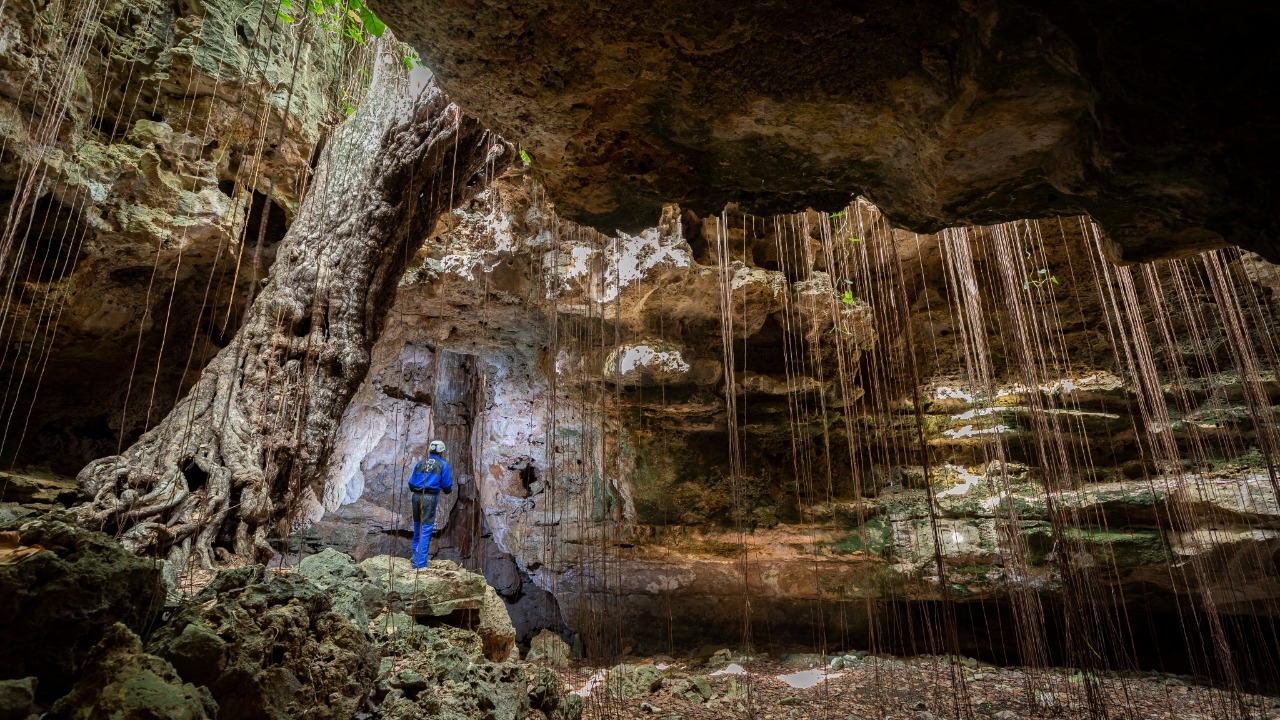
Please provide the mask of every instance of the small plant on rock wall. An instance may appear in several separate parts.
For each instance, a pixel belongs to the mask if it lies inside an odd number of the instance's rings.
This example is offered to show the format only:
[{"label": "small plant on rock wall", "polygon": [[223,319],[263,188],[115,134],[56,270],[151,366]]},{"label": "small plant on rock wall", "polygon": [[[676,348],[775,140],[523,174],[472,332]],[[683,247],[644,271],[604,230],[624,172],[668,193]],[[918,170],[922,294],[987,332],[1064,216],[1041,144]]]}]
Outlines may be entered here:
[{"label": "small plant on rock wall", "polygon": [[[315,27],[340,47],[345,58],[344,65],[354,69],[343,84],[334,103],[341,108],[342,117],[351,115],[363,94],[372,82],[367,66],[374,57],[369,50],[369,40],[382,38],[387,29],[385,24],[363,0],[279,0],[275,18],[289,27]],[[421,60],[416,52],[404,46],[403,61],[407,71],[421,65]]]},{"label": "small plant on rock wall", "polygon": [[297,5],[303,0],[280,0],[280,6],[277,12],[277,17],[288,25],[299,21],[294,14],[310,13],[326,31],[333,33],[359,44],[366,44],[365,33],[375,38],[381,38],[386,29],[385,25],[372,10],[365,5],[364,0],[306,0],[306,7],[299,12]]},{"label": "small plant on rock wall", "polygon": [[[847,287],[836,296],[845,310],[851,309],[856,301],[854,294],[851,288]],[[838,320],[828,332],[836,332],[852,337],[853,333],[842,327]],[[850,286],[854,284],[852,280],[845,279],[841,282],[846,286]]]},{"label": "small plant on rock wall", "polygon": [[1023,289],[1028,290],[1032,287],[1040,287],[1048,283],[1056,285],[1060,283],[1055,275],[1050,275],[1048,268],[1041,268],[1034,273],[1030,278],[1023,283]]}]

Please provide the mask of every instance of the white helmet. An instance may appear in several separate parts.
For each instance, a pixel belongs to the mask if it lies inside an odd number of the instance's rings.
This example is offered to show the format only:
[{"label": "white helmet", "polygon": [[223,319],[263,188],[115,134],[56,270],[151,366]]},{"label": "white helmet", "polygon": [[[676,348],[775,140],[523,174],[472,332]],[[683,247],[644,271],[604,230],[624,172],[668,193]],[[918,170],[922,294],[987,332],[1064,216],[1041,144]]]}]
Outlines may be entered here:
[{"label": "white helmet", "polygon": [[429,452],[439,454],[443,454],[445,451],[445,445],[443,441],[438,439],[432,441],[429,445]]}]

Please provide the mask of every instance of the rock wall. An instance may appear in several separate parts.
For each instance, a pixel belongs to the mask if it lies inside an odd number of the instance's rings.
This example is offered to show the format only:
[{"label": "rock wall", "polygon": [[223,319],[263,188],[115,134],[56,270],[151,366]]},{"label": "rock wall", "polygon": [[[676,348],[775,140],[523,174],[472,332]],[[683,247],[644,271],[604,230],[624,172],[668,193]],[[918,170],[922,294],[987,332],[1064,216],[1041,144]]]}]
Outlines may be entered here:
[{"label": "rock wall", "polygon": [[505,136],[520,138],[563,215],[607,231],[647,227],[663,203],[677,202],[704,215],[735,201],[761,215],[814,207],[833,212],[858,193],[877,203],[899,226],[933,233],[945,227],[1088,213],[1104,226],[1131,260],[1233,243],[1276,257],[1276,151],[1269,139],[1280,106],[1271,74],[1278,56],[1264,29],[1278,20],[1272,7],[1236,4],[1226,13],[1195,4],[1125,6],[1094,0],[1067,5],[1037,0],[812,3],[655,2],[626,6],[595,0],[547,3],[519,0],[477,6],[460,0],[376,0],[374,5],[400,37],[416,47],[459,105]]},{"label": "rock wall", "polygon": [[[381,548],[409,525],[400,492],[408,466],[434,434],[447,433],[462,488],[440,508],[445,530],[438,551],[507,576],[508,602],[534,584],[553,598],[559,611],[526,619],[522,639],[541,626],[580,633],[587,651],[735,641],[741,632],[742,597],[750,596],[756,637],[806,643],[819,626],[865,644],[888,617],[905,617],[943,599],[1007,614],[1011,596],[1028,588],[1043,598],[1049,623],[1061,621],[1064,567],[1087,567],[1109,603],[1125,603],[1137,614],[1174,613],[1179,602],[1207,597],[1235,622],[1234,638],[1271,613],[1280,585],[1272,562],[1280,516],[1239,375],[1231,372],[1223,327],[1203,327],[1224,371],[1204,374],[1198,404],[1171,429],[1181,449],[1210,464],[1182,467],[1177,481],[1151,457],[1150,434],[1112,342],[1110,309],[1088,228],[1074,220],[1042,224],[1034,268],[1016,301],[1055,309],[1061,363],[1041,362],[1044,388],[1027,392],[1006,311],[1010,299],[988,296],[993,397],[979,400],[966,390],[965,342],[940,237],[889,231],[869,205],[851,207],[841,242],[881,248],[859,276],[823,251],[833,220],[817,213],[766,220],[736,213],[705,220],[669,207],[651,231],[612,239],[554,217],[532,184],[501,186],[447,222],[406,277],[369,379],[346,415],[325,498],[337,516],[372,505],[381,525],[365,542]],[[1036,420],[1053,401],[1067,414],[1055,437],[1090,467],[1072,469],[1075,485],[1063,488],[1046,468]],[[1276,320],[1266,261],[1246,255],[1237,262],[1269,323]],[[999,289],[995,245],[973,240],[983,293]],[[1202,287],[1187,308],[1169,308],[1166,321],[1187,332],[1188,313],[1210,317],[1215,301]],[[737,397],[742,473],[732,473],[725,388]],[[735,317],[733,383],[726,385],[721,307]],[[1003,507],[1018,506],[1016,533],[1029,565],[1015,570]],[[1053,533],[1049,505],[1075,523],[1068,542]],[[912,400],[911,365],[922,380],[919,424]],[[928,439],[928,472],[920,461],[917,427]],[[1003,438],[1003,460],[994,461],[992,432]],[[1197,562],[1223,571],[1198,575],[1188,569]],[[948,576],[942,593],[935,546]]]},{"label": "rock wall", "polygon": [[5,264],[4,351],[0,372],[6,377],[4,455],[72,475],[88,461],[116,451],[166,414],[212,356],[234,335],[253,287],[266,273],[308,181],[312,159],[329,126],[340,117],[346,84],[355,73],[362,53],[347,56],[337,36],[286,26],[269,7],[245,0],[173,3],[100,1],[75,6],[7,3],[0,8],[0,212],[12,213],[13,254]]}]

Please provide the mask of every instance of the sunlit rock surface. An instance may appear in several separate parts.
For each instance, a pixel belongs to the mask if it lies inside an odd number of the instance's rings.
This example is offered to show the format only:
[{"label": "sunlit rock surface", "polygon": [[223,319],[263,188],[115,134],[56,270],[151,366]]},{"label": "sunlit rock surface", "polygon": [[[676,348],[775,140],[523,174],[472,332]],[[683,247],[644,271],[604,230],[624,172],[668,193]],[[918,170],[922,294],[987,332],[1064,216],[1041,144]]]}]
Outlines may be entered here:
[{"label": "sunlit rock surface", "polygon": [[[1112,365],[1103,307],[1075,225],[1054,223],[1045,258],[1054,268],[1075,267],[1060,314],[1071,368],[1030,393],[1009,363],[1014,338],[992,335],[995,398],[980,400],[962,388],[962,350],[935,237],[897,233],[922,383],[922,418],[931,451],[928,475],[920,463],[909,386],[865,370],[849,388],[838,383],[836,342],[847,359],[903,346],[904,332],[885,328],[879,298],[843,297],[816,241],[808,266],[787,262],[768,223],[729,224],[726,275],[719,274],[715,222],[668,208],[656,228],[622,242],[550,217],[525,188],[507,184],[451,219],[406,278],[368,380],[346,413],[325,496],[339,499],[338,517],[369,504],[400,519],[398,526],[366,535],[365,546],[407,549],[408,509],[402,492],[409,466],[435,435],[447,438],[460,490],[442,498],[440,553],[483,567],[508,604],[524,642],[544,626],[565,633],[614,617],[640,647],[663,647],[669,635],[689,646],[736,637],[746,595],[758,630],[778,640],[808,636],[816,607],[852,635],[869,632],[867,608],[942,600],[934,530],[951,600],[1003,609],[1012,592],[1036,592],[1053,615],[1063,591],[1062,567],[1084,568],[1137,612],[1174,613],[1180,598],[1211,597],[1219,611],[1252,614],[1278,596],[1273,554],[1280,517],[1262,458],[1255,452],[1212,458],[1213,465],[1164,476],[1142,456],[1136,407]],[[1065,442],[1087,446],[1097,480],[1074,491],[1054,491],[1055,510],[1072,514],[1071,554],[1051,534],[1044,473],[1036,464],[1035,397],[1070,405],[1060,428]],[[1209,400],[1169,429],[1182,444],[1201,436],[1247,449],[1253,437],[1236,376],[1210,377],[1236,404],[1222,407]],[[742,414],[744,476],[736,490],[730,478],[721,318],[722,301],[730,303],[738,363],[732,375]],[[1015,504],[1026,567],[1012,561],[1000,518]],[[847,458],[852,450],[892,460],[893,470],[854,476]],[[517,605],[533,588],[554,598],[556,611],[528,616]],[[1004,466],[986,457],[995,434],[1010,448]],[[784,357],[805,347],[805,370],[788,374]],[[1170,516],[1217,529],[1187,534]],[[1269,278],[1266,262],[1251,260],[1250,278]],[[610,284],[629,268],[643,268],[615,290]],[[873,422],[867,403],[890,403]],[[1240,572],[1200,573],[1221,562]],[[746,512],[734,517],[736,491]]]}]

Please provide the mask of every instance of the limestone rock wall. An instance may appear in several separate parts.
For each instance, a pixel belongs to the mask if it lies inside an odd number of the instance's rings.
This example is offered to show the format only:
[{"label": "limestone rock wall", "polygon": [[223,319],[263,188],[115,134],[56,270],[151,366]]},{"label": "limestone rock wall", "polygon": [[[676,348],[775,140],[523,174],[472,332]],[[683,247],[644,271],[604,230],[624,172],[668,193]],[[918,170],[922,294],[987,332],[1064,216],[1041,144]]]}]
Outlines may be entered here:
[{"label": "limestone rock wall", "polygon": [[[6,298],[3,309],[5,400],[4,454],[11,457],[21,442],[20,463],[45,464],[70,475],[90,460],[113,452],[163,416],[212,355],[234,335],[253,284],[264,276],[308,181],[311,161],[329,126],[340,117],[345,85],[357,69],[359,54],[347,55],[335,35],[285,25],[271,8],[250,0],[180,2],[95,0],[84,5],[5,3],[0,10],[0,209],[13,211],[13,255],[4,267]],[[87,18],[82,52],[72,57],[80,21]]]},{"label": "limestone rock wall", "polygon": [[[369,379],[348,411],[326,485],[329,508],[338,517],[372,506],[383,520],[364,542],[386,548],[410,525],[400,494],[408,466],[434,434],[448,433],[460,491],[442,502],[440,552],[484,568],[513,611],[533,587],[555,599],[556,611],[523,617],[522,640],[540,626],[583,633],[589,648],[606,628],[625,626],[628,642],[663,650],[670,635],[686,643],[730,641],[738,633],[742,596],[750,594],[757,631],[783,641],[812,633],[818,606],[828,625],[865,639],[872,613],[941,599],[933,538],[935,524],[953,601],[1002,604],[1014,591],[1031,586],[1051,607],[1062,594],[1061,553],[1099,571],[1098,581],[1146,612],[1170,612],[1180,596],[1208,592],[1220,610],[1252,618],[1280,596],[1272,563],[1275,500],[1236,374],[1209,374],[1226,406],[1208,396],[1172,430],[1183,448],[1213,437],[1210,466],[1185,468],[1181,487],[1161,475],[1145,453],[1143,420],[1110,344],[1107,309],[1079,222],[1047,223],[1040,262],[1053,269],[1066,359],[1038,393],[1071,405],[1071,421],[1059,428],[1063,443],[1084,448],[1094,469],[1084,490],[1053,495],[1079,526],[1069,551],[1051,534],[1033,408],[1016,361],[1017,338],[997,331],[1008,318],[991,316],[990,359],[996,393],[989,406],[965,393],[964,347],[938,237],[892,231],[904,277],[882,276],[845,299],[844,271],[821,253],[821,215],[794,216],[781,223],[733,213],[706,219],[669,207],[650,231],[614,239],[557,219],[541,204],[537,186],[513,180],[448,219],[406,277]],[[733,382],[739,405],[743,472],[735,487],[728,448],[721,303],[736,317]],[[920,463],[903,322],[911,328],[929,450],[929,472]],[[1029,574],[1012,573],[1002,503],[1016,503]],[[1265,312],[1275,313],[1266,261],[1247,255],[1242,264]],[[1190,308],[1170,308],[1167,321],[1185,330],[1188,313],[1210,315],[1213,300],[1202,293]],[[1209,578],[1183,570],[1192,559],[1236,569]],[[990,247],[976,244],[984,289],[995,276]],[[1005,465],[993,464],[989,436],[996,426],[1005,440]],[[873,215],[866,217],[856,240],[870,244]],[[1216,327],[1210,341],[1225,359],[1225,336]],[[794,252],[804,236],[811,250],[802,263]],[[1050,293],[1028,283],[1024,299]],[[717,271],[719,252],[728,253],[725,275]],[[840,358],[853,367],[841,384]],[[926,482],[937,496],[931,517]]]}]

